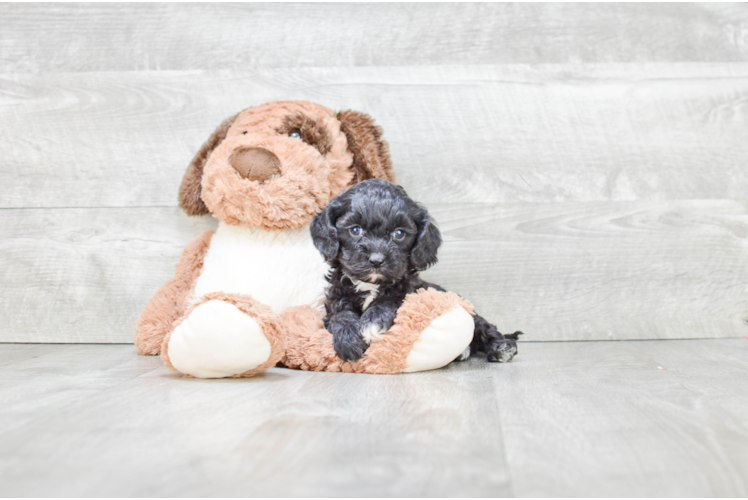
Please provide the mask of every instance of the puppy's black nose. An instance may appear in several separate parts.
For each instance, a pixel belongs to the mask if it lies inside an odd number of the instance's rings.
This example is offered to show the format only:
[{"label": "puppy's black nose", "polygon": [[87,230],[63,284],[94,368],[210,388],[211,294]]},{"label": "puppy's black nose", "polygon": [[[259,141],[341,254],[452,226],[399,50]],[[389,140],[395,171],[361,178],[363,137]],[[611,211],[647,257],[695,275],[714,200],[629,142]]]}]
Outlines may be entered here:
[{"label": "puppy's black nose", "polygon": [[385,258],[383,254],[379,253],[374,253],[369,257],[369,261],[374,267],[378,267],[384,262]]}]

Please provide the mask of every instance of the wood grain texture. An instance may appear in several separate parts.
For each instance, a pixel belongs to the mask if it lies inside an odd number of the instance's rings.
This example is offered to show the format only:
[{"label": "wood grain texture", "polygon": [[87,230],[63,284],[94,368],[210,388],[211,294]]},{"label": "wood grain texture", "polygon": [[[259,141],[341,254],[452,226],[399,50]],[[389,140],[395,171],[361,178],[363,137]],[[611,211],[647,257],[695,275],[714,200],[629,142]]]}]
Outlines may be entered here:
[{"label": "wood grain texture", "polygon": [[739,337],[748,334],[748,266],[744,265],[748,249],[748,202],[724,200],[696,200],[692,201],[567,203],[490,205],[476,204],[435,206],[430,210],[442,229],[446,242],[439,253],[440,264],[423,276],[470,299],[481,314],[496,323],[500,331],[523,330],[531,340],[580,340]]},{"label": "wood grain texture", "polygon": [[47,353],[59,350],[58,344],[4,344],[0,350],[0,367],[4,367],[16,363],[28,361],[29,359],[36,358]]},{"label": "wood grain texture", "polygon": [[425,202],[471,202],[641,200],[730,198],[743,200],[748,189],[748,141],[748,64],[662,64],[647,65],[537,66],[488,66],[288,69],[241,72],[161,72],[11,75],[0,76],[0,101],[6,110],[0,117],[0,169],[4,182],[0,207],[174,206],[182,173],[200,145],[224,118],[249,105],[282,98],[315,100],[336,109],[354,108],[370,113],[381,124],[390,143],[398,179],[416,199]]},{"label": "wood grain texture", "polygon": [[745,497],[748,493],[748,394],[746,358],[748,354],[748,340],[736,340],[529,344],[520,347],[520,355],[503,370],[494,369],[491,374],[497,400],[501,401],[500,416],[514,494],[519,497]]},{"label": "wood grain texture", "polygon": [[[168,373],[158,358],[136,356],[132,346],[69,345],[24,347],[35,355],[0,369],[0,482],[4,496],[124,496],[128,497],[237,496],[358,496],[376,497],[431,496],[554,496],[558,497],[615,496],[745,496],[748,492],[748,391],[746,387],[748,343],[744,338],[727,340],[570,343],[521,343],[519,355],[509,364],[489,364],[479,357],[432,372],[392,376],[316,373],[274,368],[255,378],[235,380],[196,380]],[[18,346],[0,344],[0,359],[17,356]]]},{"label": "wood grain texture", "polygon": [[748,11],[740,4],[374,4],[170,4],[76,4],[0,5],[0,72],[141,71],[145,70],[240,69],[264,67],[337,66],[374,66],[452,64],[716,61],[748,61]]},{"label": "wood grain texture", "polygon": [[0,212],[0,280],[3,284],[0,294],[0,342],[133,342],[135,323],[149,298],[170,277],[185,245],[204,230],[216,225],[213,218],[190,219],[174,208],[158,209],[126,209],[4,210]]},{"label": "wood grain texture", "polygon": [[[748,244],[748,203],[729,200],[696,200],[692,201],[564,203],[468,204],[427,204],[446,240],[440,251],[440,263],[423,276],[470,299],[481,314],[496,323],[501,331],[523,330],[531,340],[581,340],[736,337],[747,334],[748,268],[744,265]],[[2,210],[0,220],[0,279],[5,285],[0,291],[0,342],[132,342],[135,323],[147,300],[170,277],[183,247],[203,230],[215,225],[213,218],[190,219],[174,208]]]},{"label": "wood grain texture", "polygon": [[385,128],[400,183],[417,199],[432,209],[446,232],[441,264],[428,276],[466,296],[503,330],[522,329],[538,340],[723,337],[745,335],[745,198],[748,186],[748,8],[734,4],[0,4],[0,272],[0,341],[131,342],[134,322],[151,294],[169,277],[184,245],[213,221],[188,219],[176,211],[178,186],[187,163],[217,124],[242,108],[275,99],[309,99],[337,109],[357,109],[371,114]]},{"label": "wood grain texture", "polygon": [[397,496],[488,495],[505,496],[509,494],[496,401],[491,396],[491,381],[484,375],[470,379],[450,370],[404,376],[358,376],[271,369],[255,378],[242,380],[190,380],[167,372],[158,358],[136,356],[132,346],[58,346],[58,350],[0,370],[0,397],[5,403],[0,410],[0,433],[0,481],[5,495],[110,496]]}]

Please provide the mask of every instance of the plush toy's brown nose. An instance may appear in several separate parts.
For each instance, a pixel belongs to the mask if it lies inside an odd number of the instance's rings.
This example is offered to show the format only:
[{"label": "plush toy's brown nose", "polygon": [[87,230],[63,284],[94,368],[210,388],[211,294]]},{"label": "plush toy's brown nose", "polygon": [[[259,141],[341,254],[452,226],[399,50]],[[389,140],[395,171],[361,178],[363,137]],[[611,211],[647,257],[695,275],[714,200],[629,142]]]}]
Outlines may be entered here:
[{"label": "plush toy's brown nose", "polygon": [[234,169],[244,178],[262,183],[281,173],[281,162],[275,154],[261,147],[253,147],[249,148],[243,148],[236,151],[229,157],[229,162]]}]

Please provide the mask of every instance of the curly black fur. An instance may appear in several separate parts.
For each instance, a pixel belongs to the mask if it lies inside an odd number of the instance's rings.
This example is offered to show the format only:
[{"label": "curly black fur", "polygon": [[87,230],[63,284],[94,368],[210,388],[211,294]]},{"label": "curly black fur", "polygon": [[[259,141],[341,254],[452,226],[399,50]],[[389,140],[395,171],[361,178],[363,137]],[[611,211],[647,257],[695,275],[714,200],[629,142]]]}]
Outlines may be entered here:
[{"label": "curly black fur", "polygon": [[[363,356],[372,338],[389,330],[406,295],[422,288],[445,289],[421,279],[419,273],[437,262],[437,251],[441,243],[440,232],[426,210],[408,197],[402,187],[380,179],[373,179],[358,183],[336,198],[311,221],[311,232],[315,245],[332,267],[328,280],[331,286],[327,289],[325,326],[333,336],[333,345],[339,357],[347,361],[355,361]],[[482,317],[475,315],[474,337],[470,347],[456,360],[463,361],[473,352],[486,352],[488,361],[508,362],[517,352],[516,340],[521,331],[510,335],[503,335]]]}]

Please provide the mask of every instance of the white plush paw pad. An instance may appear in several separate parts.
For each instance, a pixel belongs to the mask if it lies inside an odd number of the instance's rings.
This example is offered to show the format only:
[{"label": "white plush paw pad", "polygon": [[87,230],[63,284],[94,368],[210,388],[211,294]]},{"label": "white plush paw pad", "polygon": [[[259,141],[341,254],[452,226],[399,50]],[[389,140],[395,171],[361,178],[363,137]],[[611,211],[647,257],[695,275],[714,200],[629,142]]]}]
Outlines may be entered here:
[{"label": "white plush paw pad", "polygon": [[182,323],[173,331],[168,347],[169,358],[172,364],[180,372],[200,378],[222,378],[248,371],[267,361],[271,353],[271,346],[256,320],[241,311],[232,304],[218,300],[211,300],[196,307]]},{"label": "white plush paw pad", "polygon": [[413,346],[406,360],[408,366],[401,372],[415,372],[435,369],[443,367],[459,356],[470,344],[473,338],[474,326],[473,318],[463,307],[457,307],[434,319],[428,327],[423,330],[419,339]]}]

